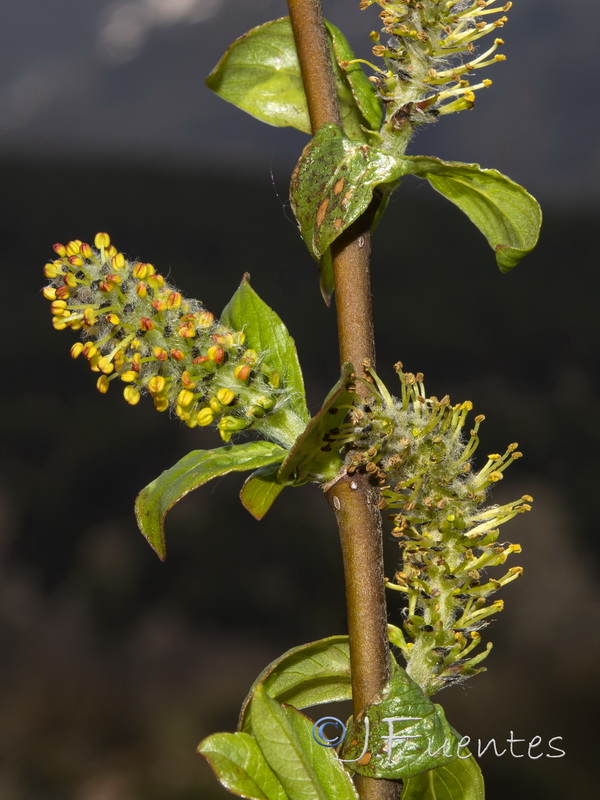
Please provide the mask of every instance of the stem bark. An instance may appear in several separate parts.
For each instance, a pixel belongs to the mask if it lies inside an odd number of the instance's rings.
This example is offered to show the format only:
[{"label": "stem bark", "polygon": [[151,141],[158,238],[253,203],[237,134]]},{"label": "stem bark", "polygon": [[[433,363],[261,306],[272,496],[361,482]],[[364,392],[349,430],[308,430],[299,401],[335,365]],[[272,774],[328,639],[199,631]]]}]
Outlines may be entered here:
[{"label": "stem bark", "polygon": [[[353,712],[355,716],[378,699],[390,675],[390,664],[384,582],[381,518],[376,491],[363,475],[343,475],[325,490],[325,495],[335,514],[339,530],[344,566],[353,694]],[[358,377],[364,374],[363,365],[366,359],[373,365],[375,359],[370,278],[370,217],[368,212],[339,237],[332,249],[340,357],[340,363],[351,362]],[[287,0],[305,89],[313,134],[325,123],[341,124],[335,81],[320,0]],[[401,783],[358,776],[357,785],[361,800],[397,800]]]}]

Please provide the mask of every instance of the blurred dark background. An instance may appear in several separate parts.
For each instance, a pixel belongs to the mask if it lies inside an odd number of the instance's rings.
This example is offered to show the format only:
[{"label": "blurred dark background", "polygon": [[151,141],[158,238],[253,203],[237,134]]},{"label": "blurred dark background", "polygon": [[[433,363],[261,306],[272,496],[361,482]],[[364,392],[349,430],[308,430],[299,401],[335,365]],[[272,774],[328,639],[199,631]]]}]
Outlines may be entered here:
[{"label": "blurred dark background", "polygon": [[[343,585],[334,521],[316,486],[284,492],[262,524],[252,520],[237,502],[241,476],[219,480],[183,500],[168,517],[168,561],[161,565],[136,529],[132,508],[135,493],[189,450],[217,443],[211,432],[193,431],[154,412],[147,401],[132,409],[117,394],[98,395],[91,372],[67,356],[74,335],[52,331],[40,289],[52,243],[108,230],[119,249],[155,264],[183,290],[218,313],[248,270],[256,290],[276,309],[296,337],[313,413],[338,375],[334,315],[320,300],[315,268],[297,235],[287,200],[287,177],[306,138],[292,131],[269,128],[216,99],[201,84],[230,41],[252,26],[285,13],[284,2],[227,0],[24,1],[0,4],[4,39],[0,59],[0,255],[7,293],[3,306],[0,570],[0,799],[9,800],[215,800],[227,797],[194,749],[201,738],[218,730],[234,730],[239,707],[253,679],[267,663],[292,645],[345,631]],[[498,503],[531,492],[535,511],[511,522],[502,535],[523,545],[524,577],[502,591],[507,607],[487,633],[495,644],[486,673],[439,696],[453,725],[473,739],[534,739],[562,738],[563,758],[482,757],[489,799],[590,797],[596,779],[594,726],[600,703],[597,681],[600,649],[596,497],[599,453],[597,222],[600,200],[597,106],[592,105],[597,28],[587,1],[532,0],[516,4],[503,35],[509,60],[490,72],[495,87],[481,94],[476,110],[439,124],[416,139],[411,151],[470,161],[504,170],[541,200],[546,218],[539,247],[511,275],[500,275],[485,241],[459,212],[418,180],[405,180],[376,236],[373,267],[379,372],[392,387],[394,361],[425,372],[429,393],[470,400],[486,416],[480,453],[499,451],[516,439],[527,456],[512,468],[493,496]],[[355,2],[325,0],[325,12],[348,31],[359,52],[367,53],[366,34],[377,23],[375,9],[360,15]],[[391,621],[399,621],[399,601],[390,597]],[[389,573],[397,553],[389,542]]]}]

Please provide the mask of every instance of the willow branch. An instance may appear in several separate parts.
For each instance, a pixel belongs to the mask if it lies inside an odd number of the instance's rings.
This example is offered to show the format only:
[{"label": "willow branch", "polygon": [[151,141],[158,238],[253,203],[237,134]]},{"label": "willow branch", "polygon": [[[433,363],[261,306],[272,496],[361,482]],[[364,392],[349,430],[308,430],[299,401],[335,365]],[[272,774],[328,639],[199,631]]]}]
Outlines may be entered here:
[{"label": "willow branch", "polygon": [[[376,491],[364,476],[343,476],[324,489],[326,496],[335,513],[339,529],[344,565],[352,679],[353,709],[355,716],[377,700],[389,678],[390,668],[384,584],[381,519]],[[364,214],[336,242],[332,249],[340,358],[341,363],[351,362],[356,375],[362,375],[365,359],[373,365],[375,356],[370,281],[370,219]],[[341,124],[339,108],[328,42],[323,20],[320,0],[287,0],[305,89],[313,134],[325,123]],[[393,800],[398,796],[399,783],[391,781],[359,777],[358,786],[361,800]]]}]

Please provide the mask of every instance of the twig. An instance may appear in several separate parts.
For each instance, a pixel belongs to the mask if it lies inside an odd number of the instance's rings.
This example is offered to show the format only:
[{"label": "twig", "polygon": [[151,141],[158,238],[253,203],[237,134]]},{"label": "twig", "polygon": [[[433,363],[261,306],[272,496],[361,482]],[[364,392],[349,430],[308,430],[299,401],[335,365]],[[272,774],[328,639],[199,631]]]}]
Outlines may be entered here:
[{"label": "twig", "polygon": [[[344,564],[352,677],[354,716],[376,701],[389,678],[390,668],[384,585],[381,521],[376,492],[364,476],[344,476],[326,490],[326,496],[335,513],[338,525]],[[339,238],[333,249],[333,263],[340,356],[341,363],[352,362],[356,375],[362,375],[365,359],[373,365],[375,353],[373,331],[369,264],[370,260],[369,219],[364,215]],[[287,0],[305,88],[313,134],[326,122],[340,124],[340,115],[326,32],[324,27],[320,0]],[[361,800],[395,800],[399,792],[400,782],[359,777],[357,783]]]}]

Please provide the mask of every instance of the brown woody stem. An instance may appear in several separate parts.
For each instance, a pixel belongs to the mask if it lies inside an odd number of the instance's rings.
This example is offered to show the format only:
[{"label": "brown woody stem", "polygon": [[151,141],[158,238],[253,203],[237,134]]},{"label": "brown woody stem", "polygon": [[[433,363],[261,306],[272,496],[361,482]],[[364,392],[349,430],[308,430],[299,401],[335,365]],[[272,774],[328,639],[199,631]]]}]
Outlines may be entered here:
[{"label": "brown woody stem", "polygon": [[[385,603],[381,519],[376,491],[363,475],[343,475],[324,491],[337,519],[344,564],[352,677],[353,711],[355,716],[377,700],[390,675],[389,647],[387,639],[387,616]],[[356,376],[362,375],[364,360],[374,364],[375,351],[373,333],[370,278],[370,220],[364,215],[336,241],[332,249],[340,356],[341,363],[352,362]],[[340,124],[340,115],[328,41],[324,25],[320,0],[287,0],[303,78],[313,133],[326,123]],[[395,800],[398,796],[400,783],[359,776],[357,783],[361,800]]]}]

